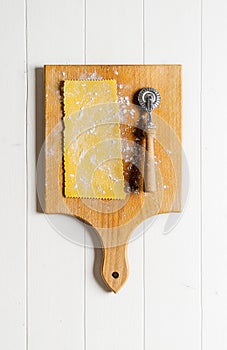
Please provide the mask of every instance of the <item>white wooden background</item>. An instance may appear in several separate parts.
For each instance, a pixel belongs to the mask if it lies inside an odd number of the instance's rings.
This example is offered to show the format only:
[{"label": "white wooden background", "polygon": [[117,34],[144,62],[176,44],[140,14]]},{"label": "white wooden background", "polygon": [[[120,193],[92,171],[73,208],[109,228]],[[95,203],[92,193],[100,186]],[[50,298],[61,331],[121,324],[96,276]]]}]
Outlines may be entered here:
[{"label": "white wooden background", "polygon": [[[157,0],[1,0],[0,22],[1,34],[1,120],[0,135],[1,173],[0,296],[0,349],[9,350],[140,350],[199,350],[227,349],[227,237],[226,233],[227,185],[226,117],[227,44],[226,35],[227,2],[223,0]],[[165,216],[160,217],[144,235],[129,245],[129,255],[131,267],[129,280],[119,294],[108,293],[97,283],[93,272],[94,250],[75,245],[64,239],[50,226],[44,215],[36,212],[36,114],[42,114],[41,92],[37,88],[36,69],[46,64],[67,64],[71,63],[182,63],[184,71],[183,95],[184,99],[184,147],[190,169],[190,191],[185,213],[177,227],[168,235],[162,235]],[[83,225],[75,222],[75,230],[84,235]]]}]

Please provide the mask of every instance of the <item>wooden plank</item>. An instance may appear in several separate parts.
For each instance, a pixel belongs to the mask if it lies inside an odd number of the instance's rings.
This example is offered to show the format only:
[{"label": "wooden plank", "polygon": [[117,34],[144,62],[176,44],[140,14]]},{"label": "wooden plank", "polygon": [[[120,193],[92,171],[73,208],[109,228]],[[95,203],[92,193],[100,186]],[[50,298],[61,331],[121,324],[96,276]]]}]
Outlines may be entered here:
[{"label": "wooden plank", "polygon": [[226,92],[227,70],[226,64],[227,52],[226,31],[227,5],[225,1],[221,0],[214,4],[210,1],[203,1],[203,74],[202,105],[202,193],[203,212],[202,214],[203,244],[203,264],[202,268],[203,274],[203,350],[212,350],[214,347],[222,349],[226,347],[227,343],[226,323],[227,315],[227,303],[226,296],[227,288],[226,275],[227,257],[226,253],[227,245],[226,229],[227,223],[226,211],[227,205],[227,167],[226,136]]},{"label": "wooden plank", "polygon": [[[200,2],[193,0],[190,4],[186,1],[176,0],[170,2],[163,0],[157,2],[145,0],[145,63],[179,63],[183,65],[183,144],[190,171],[190,193],[185,212],[179,224],[167,235],[162,235],[167,219],[166,215],[160,218],[151,226],[147,221],[145,239],[145,349],[153,348],[161,350],[166,349],[200,349],[200,212],[201,208],[200,203],[200,43]],[[187,186],[187,178],[184,177],[183,186]]]},{"label": "wooden plank", "polygon": [[45,0],[38,1],[28,0],[28,57],[29,61],[28,132],[28,187],[29,191],[28,214],[28,261],[29,265],[28,288],[28,318],[29,322],[28,333],[28,342],[30,350],[41,349],[82,349],[84,342],[83,304],[84,288],[83,248],[64,239],[55,230],[62,231],[59,225],[66,227],[70,224],[76,235],[83,235],[83,226],[77,223],[73,224],[65,218],[56,222],[57,218],[47,217],[43,214],[37,213],[36,202],[35,178],[36,166],[36,151],[39,152],[43,141],[44,111],[43,70],[34,70],[48,63],[60,63],[67,64],[73,62],[81,63],[83,59],[83,1],[75,1],[67,0],[63,3],[58,0]]},{"label": "wooden plank", "polygon": [[[133,350],[141,349],[143,345],[143,300],[142,275],[143,268],[142,241],[141,237],[129,244],[130,276],[128,282],[122,290],[117,295],[107,292],[102,282],[98,277],[97,270],[100,269],[100,253],[98,249],[95,250],[87,248],[86,255],[86,307],[86,350],[95,349],[103,350],[108,348],[110,350],[127,348]],[[87,0],[87,63],[92,64],[96,63],[101,64],[119,64],[142,63],[142,0],[105,2],[107,1],[101,0],[95,1]],[[92,245],[89,239],[86,245]]]},{"label": "wooden plank", "polygon": [[86,60],[84,63],[95,64],[142,64],[143,46],[143,15],[142,11],[143,7],[142,0],[127,0],[123,1],[117,0],[113,2],[109,1],[108,4],[103,0],[91,1],[93,0],[86,0],[87,5],[86,34],[86,52],[85,56]]},{"label": "wooden plank", "polygon": [[25,178],[26,174],[25,153],[26,142],[25,138],[26,122],[25,118],[26,100],[26,88],[25,59],[24,54],[25,50],[24,29],[24,1],[18,1],[4,0],[1,3],[0,22],[1,58],[0,56],[1,72],[1,84],[0,88],[1,100],[1,127],[0,132],[1,148],[0,152],[1,162],[1,171],[0,175],[1,187],[1,195],[0,199],[1,215],[0,258],[0,273],[1,277],[0,282],[0,325],[1,329],[0,346],[1,349],[13,349],[24,350],[26,343],[26,322],[25,311],[26,305],[25,291],[26,269],[25,261],[26,231],[26,187]]}]

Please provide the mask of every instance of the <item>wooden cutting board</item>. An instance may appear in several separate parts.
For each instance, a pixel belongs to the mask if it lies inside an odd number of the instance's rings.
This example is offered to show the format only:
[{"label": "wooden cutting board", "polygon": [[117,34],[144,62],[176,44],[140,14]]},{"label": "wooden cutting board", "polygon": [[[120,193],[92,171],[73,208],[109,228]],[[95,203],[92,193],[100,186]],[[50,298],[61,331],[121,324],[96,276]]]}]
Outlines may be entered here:
[{"label": "wooden cutting board", "polygon": [[[59,65],[47,65],[45,69],[45,214],[64,214],[73,216],[92,226],[102,241],[103,255],[102,275],[106,283],[115,293],[122,287],[128,276],[128,266],[126,254],[128,240],[136,227],[144,220],[157,214],[172,212],[179,212],[181,208],[181,132],[182,110],[182,82],[180,65]],[[63,153],[62,149],[63,135],[63,113],[61,88],[65,80],[73,80],[100,79],[116,79],[118,86],[118,97],[121,101],[126,99],[136,111],[132,119],[132,114],[126,113],[120,127],[122,140],[132,142],[141,149],[138,159],[141,163],[140,172],[133,162],[123,161],[124,177],[128,187],[126,199],[122,200],[112,200],[69,198],[64,198],[63,183]],[[154,115],[154,121],[157,126],[157,131],[154,149],[156,160],[156,192],[145,193],[143,189],[143,176],[144,148],[143,125],[141,125],[141,110],[136,107],[138,91],[145,87],[152,87],[158,90],[161,96],[161,102]]]}]

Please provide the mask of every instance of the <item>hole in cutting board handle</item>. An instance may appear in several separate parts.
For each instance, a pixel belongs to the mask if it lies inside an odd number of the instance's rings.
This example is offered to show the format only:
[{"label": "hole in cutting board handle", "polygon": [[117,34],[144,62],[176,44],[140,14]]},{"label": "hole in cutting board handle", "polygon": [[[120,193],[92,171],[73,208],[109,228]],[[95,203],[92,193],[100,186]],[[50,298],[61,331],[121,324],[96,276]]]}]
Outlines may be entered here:
[{"label": "hole in cutting board handle", "polygon": [[112,273],[112,277],[116,279],[119,277],[119,273],[115,271],[115,272]]}]

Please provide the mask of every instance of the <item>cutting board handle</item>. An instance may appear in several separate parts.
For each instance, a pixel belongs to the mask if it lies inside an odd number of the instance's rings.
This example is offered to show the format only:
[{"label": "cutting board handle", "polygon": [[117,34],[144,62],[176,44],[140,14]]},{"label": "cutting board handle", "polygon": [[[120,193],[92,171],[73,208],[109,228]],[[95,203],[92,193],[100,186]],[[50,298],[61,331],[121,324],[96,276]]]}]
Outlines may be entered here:
[{"label": "cutting board handle", "polygon": [[128,277],[128,272],[127,249],[127,244],[122,244],[124,245],[105,248],[103,248],[103,256],[102,275],[105,282],[110,287],[113,292],[117,293],[126,281]]}]

